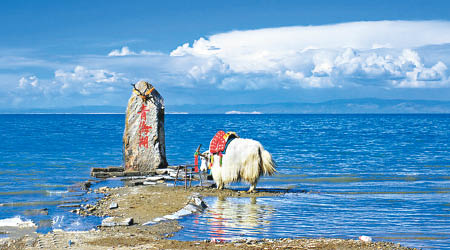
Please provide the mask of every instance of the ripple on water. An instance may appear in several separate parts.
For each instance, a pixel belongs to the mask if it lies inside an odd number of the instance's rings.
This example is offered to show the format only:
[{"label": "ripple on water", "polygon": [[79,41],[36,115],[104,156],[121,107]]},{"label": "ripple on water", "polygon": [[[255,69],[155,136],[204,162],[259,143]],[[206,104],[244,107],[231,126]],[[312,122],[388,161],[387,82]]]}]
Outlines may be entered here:
[{"label": "ripple on water", "polygon": [[[441,220],[435,220],[436,214],[432,211],[425,211],[415,203],[402,200],[393,203],[390,196],[375,197],[370,194],[353,194],[347,195],[320,193],[291,193],[278,197],[236,198],[231,197],[225,198],[208,197],[204,199],[209,206],[203,213],[190,216],[181,219],[180,224],[185,227],[173,237],[178,240],[209,239],[233,240],[243,238],[315,237],[331,237],[356,238],[361,235],[370,235],[377,240],[386,237],[391,241],[417,247],[419,240],[425,249],[434,244],[440,245],[435,240],[446,242],[450,241],[447,221],[445,217]],[[422,228],[421,236],[417,236],[417,232],[407,230]],[[400,232],[404,232],[404,237],[396,237],[391,235]],[[434,224],[427,223],[430,218],[434,218]],[[428,246],[426,242],[433,242]]]}]

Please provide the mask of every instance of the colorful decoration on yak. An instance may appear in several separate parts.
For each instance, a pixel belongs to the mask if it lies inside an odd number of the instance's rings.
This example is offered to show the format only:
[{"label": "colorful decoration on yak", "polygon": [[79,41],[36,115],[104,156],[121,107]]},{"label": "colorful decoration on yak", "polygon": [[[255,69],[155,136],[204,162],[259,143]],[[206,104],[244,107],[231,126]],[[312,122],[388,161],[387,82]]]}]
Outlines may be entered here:
[{"label": "colorful decoration on yak", "polygon": [[208,169],[211,169],[214,163],[214,155],[210,156],[212,157],[209,157],[209,162]]},{"label": "colorful decoration on yak", "polygon": [[[226,133],[221,130],[216,133],[216,134],[211,141],[210,144],[209,150],[211,154],[218,154],[220,157],[220,167],[222,164],[222,158],[228,144],[228,143],[232,141],[232,139],[240,137],[234,132],[230,132],[232,131]],[[211,168],[213,164],[213,161],[214,157],[211,157],[209,168]]]},{"label": "colorful decoration on yak", "polygon": [[225,132],[221,130],[219,131],[218,131],[211,141],[210,144],[209,150],[211,154],[214,154],[225,151],[228,140],[233,138],[238,138],[239,136],[234,132],[229,132],[225,133]]},{"label": "colorful decoration on yak", "polygon": [[146,124],[147,114],[147,113],[149,110],[145,104],[146,103],[142,103],[141,110],[138,112],[142,115],[140,117],[141,121],[139,125],[139,147],[144,146],[142,147],[148,148],[148,139],[150,131],[151,128],[152,130],[152,127]]}]

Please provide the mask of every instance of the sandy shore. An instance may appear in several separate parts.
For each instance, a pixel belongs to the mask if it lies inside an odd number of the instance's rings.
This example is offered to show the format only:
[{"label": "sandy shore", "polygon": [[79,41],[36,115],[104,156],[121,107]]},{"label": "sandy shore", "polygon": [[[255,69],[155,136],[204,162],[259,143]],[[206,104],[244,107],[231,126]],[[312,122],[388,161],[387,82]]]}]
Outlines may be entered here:
[{"label": "sandy shore", "polygon": [[[110,189],[106,187],[100,188],[95,192],[101,192],[106,194],[105,198],[99,200],[95,206],[88,206],[76,212],[85,215],[95,215],[113,217],[120,219],[133,218],[133,225],[127,226],[100,227],[96,230],[75,232],[68,232],[59,230],[46,234],[32,234],[13,240],[6,240],[0,241],[0,249],[130,249],[411,249],[393,243],[381,242],[366,243],[358,240],[326,239],[278,239],[244,240],[232,242],[179,241],[167,239],[182,228],[175,220],[168,220],[148,226],[141,225],[144,223],[166,215],[172,214],[184,208],[192,195],[197,193],[203,196],[236,197],[255,197],[281,195],[283,194],[275,192],[260,192],[252,194],[238,192],[231,190],[218,190],[210,188],[194,187],[186,190],[182,187],[168,187],[163,184],[154,186],[146,186],[124,187]],[[118,208],[110,209],[111,203],[118,203]]]}]

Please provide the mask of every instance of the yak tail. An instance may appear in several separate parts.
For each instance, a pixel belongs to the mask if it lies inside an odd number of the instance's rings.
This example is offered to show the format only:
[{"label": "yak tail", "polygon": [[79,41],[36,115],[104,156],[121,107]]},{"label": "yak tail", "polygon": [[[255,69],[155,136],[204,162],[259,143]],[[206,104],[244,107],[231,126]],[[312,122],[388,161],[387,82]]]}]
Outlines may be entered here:
[{"label": "yak tail", "polygon": [[273,175],[276,171],[275,166],[276,168],[276,165],[272,158],[272,155],[267,151],[262,148],[261,147],[259,151],[261,158],[261,163],[262,173],[265,175]]}]

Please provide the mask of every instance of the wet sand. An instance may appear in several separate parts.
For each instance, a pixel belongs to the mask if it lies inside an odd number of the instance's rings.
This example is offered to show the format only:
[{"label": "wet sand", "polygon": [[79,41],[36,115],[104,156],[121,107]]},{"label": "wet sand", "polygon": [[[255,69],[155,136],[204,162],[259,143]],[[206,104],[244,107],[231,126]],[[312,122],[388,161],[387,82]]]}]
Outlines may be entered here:
[{"label": "wet sand", "polygon": [[[133,225],[128,226],[100,227],[96,230],[75,232],[68,232],[60,230],[56,230],[47,234],[39,234],[33,233],[15,240],[6,240],[0,241],[0,249],[117,249],[411,249],[393,243],[381,242],[366,243],[358,240],[328,239],[321,238],[317,239],[279,239],[241,240],[232,242],[190,241],[179,241],[167,239],[182,228],[174,219],[147,226],[141,224],[166,215],[174,213],[185,207],[190,198],[195,192],[203,196],[234,197],[256,197],[282,195],[282,192],[270,192],[264,191],[250,194],[231,190],[219,190],[211,188],[194,187],[187,190],[182,187],[168,187],[164,184],[153,186],[143,186],[112,188],[102,187],[95,191],[105,193],[105,197],[97,202],[96,206],[87,206],[75,211],[84,216],[93,215],[115,217],[123,219],[132,217],[134,221]],[[112,202],[118,203],[118,207],[113,209],[109,208]]]}]

